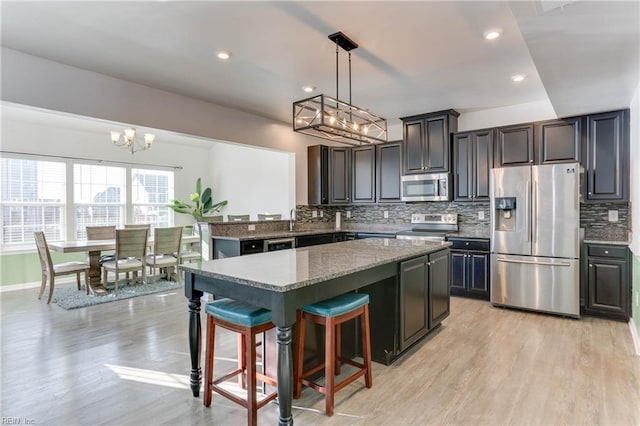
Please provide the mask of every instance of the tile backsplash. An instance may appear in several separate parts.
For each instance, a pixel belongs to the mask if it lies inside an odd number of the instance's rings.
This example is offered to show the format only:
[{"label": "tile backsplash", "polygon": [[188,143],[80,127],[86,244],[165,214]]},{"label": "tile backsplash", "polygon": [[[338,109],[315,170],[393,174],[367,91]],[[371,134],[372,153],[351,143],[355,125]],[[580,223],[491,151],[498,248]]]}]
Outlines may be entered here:
[{"label": "tile backsplash", "polygon": [[[347,228],[360,225],[393,228],[410,225],[411,213],[457,213],[461,232],[471,231],[490,234],[490,202],[430,202],[360,205],[341,206],[313,205],[309,206],[301,205],[297,206],[296,215],[297,222],[302,225],[331,226],[335,223],[336,212],[340,212],[342,227]],[[631,228],[630,203],[581,203],[580,208],[580,226],[585,229],[585,238],[615,241],[628,241]],[[618,210],[618,222],[608,222],[608,210]],[[482,213],[484,219],[479,218]],[[314,210],[317,216],[313,217]]]}]

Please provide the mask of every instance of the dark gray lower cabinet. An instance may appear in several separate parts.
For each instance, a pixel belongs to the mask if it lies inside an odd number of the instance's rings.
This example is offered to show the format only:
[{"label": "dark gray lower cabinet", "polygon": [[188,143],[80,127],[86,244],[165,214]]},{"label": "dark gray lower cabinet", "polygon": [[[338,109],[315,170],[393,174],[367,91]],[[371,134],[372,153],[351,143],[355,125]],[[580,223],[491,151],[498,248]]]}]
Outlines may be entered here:
[{"label": "dark gray lower cabinet", "polygon": [[[405,350],[418,341],[441,323],[449,314],[449,294],[448,290],[450,261],[449,250],[446,249],[399,263],[399,275],[357,290],[370,295],[370,320],[372,359],[377,362],[389,364]],[[343,346],[348,343],[343,338]]]},{"label": "dark gray lower cabinet", "polygon": [[490,300],[490,283],[489,279],[490,255],[489,250],[490,244],[488,239],[477,239],[449,238],[453,245],[451,249],[451,265],[450,288],[451,295],[476,298]]},{"label": "dark gray lower cabinet", "polygon": [[439,325],[441,321],[449,315],[449,260],[449,250],[444,250],[405,261],[400,264],[400,334],[399,347],[400,351],[404,350],[424,336],[432,329]]},{"label": "dark gray lower cabinet", "polygon": [[628,321],[631,313],[630,257],[628,248],[623,246],[596,244],[586,244],[586,250],[587,256],[583,266],[583,279],[586,279],[586,292],[584,314],[600,316],[623,321]]},{"label": "dark gray lower cabinet", "polygon": [[429,296],[430,306],[429,329],[432,329],[448,316],[450,311],[450,298],[449,294],[450,270],[450,252],[446,250],[429,255]]},{"label": "dark gray lower cabinet", "polygon": [[429,295],[428,280],[428,256],[423,256],[400,263],[400,349],[403,350],[424,336],[428,332],[429,324],[429,306],[428,299]]}]

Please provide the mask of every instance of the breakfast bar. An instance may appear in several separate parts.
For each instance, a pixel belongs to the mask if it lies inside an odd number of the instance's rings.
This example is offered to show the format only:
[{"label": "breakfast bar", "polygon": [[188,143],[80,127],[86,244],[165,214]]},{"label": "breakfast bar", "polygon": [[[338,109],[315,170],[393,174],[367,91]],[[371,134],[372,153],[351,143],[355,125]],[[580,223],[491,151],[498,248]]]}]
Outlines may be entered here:
[{"label": "breakfast bar", "polygon": [[[352,291],[388,279],[400,276],[400,262],[447,250],[450,242],[412,241],[378,238],[342,242],[228,258],[205,261],[182,265],[178,267],[185,272],[185,295],[188,299],[189,319],[189,339],[191,363],[190,384],[193,395],[198,397],[201,383],[200,351],[201,345],[201,298],[204,292],[246,302],[272,311],[272,321],[276,325],[278,398],[280,411],[279,425],[293,425],[292,410],[293,379],[292,328],[296,320],[296,311],[302,306]],[[448,292],[446,296],[448,308]]]}]

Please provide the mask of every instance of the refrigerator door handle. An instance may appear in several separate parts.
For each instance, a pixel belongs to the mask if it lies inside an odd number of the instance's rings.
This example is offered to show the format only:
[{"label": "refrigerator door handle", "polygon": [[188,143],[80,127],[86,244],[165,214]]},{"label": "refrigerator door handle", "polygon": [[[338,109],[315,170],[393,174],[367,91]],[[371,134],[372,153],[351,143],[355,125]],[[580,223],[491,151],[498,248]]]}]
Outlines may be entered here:
[{"label": "refrigerator door handle", "polygon": [[[532,198],[531,223],[532,233],[531,231],[532,237],[532,241],[534,245],[537,241],[536,233],[537,231],[537,225],[536,223],[538,219],[537,202],[537,192],[538,184],[537,180],[534,180],[533,183]],[[533,217],[534,213],[536,216],[535,218]]]},{"label": "refrigerator door handle", "polygon": [[507,259],[497,257],[497,262],[511,263],[528,264],[548,266],[557,266],[570,267],[572,263],[566,262],[542,262],[530,261],[514,259]]},{"label": "refrigerator door handle", "polygon": [[531,182],[527,180],[527,184],[526,186],[527,190],[525,200],[525,215],[527,215],[526,222],[526,232],[527,242],[531,242],[531,223],[532,221],[530,204],[531,190]]}]

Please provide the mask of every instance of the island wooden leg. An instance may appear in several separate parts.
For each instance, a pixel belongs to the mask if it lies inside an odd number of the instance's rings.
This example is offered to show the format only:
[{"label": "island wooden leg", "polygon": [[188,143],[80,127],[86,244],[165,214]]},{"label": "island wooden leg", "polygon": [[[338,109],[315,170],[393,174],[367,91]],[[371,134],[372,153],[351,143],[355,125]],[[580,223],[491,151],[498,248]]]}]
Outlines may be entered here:
[{"label": "island wooden leg", "polygon": [[277,326],[277,345],[278,349],[277,364],[277,379],[278,399],[280,415],[279,420],[279,426],[289,425],[293,425],[292,410],[293,388],[292,335],[292,326],[283,327]]},{"label": "island wooden leg", "polygon": [[189,343],[191,364],[190,379],[190,385],[193,396],[198,398],[201,382],[200,352],[201,342],[201,324],[200,313],[201,305],[200,296],[194,295],[195,298],[190,298],[188,303],[189,309]]}]

